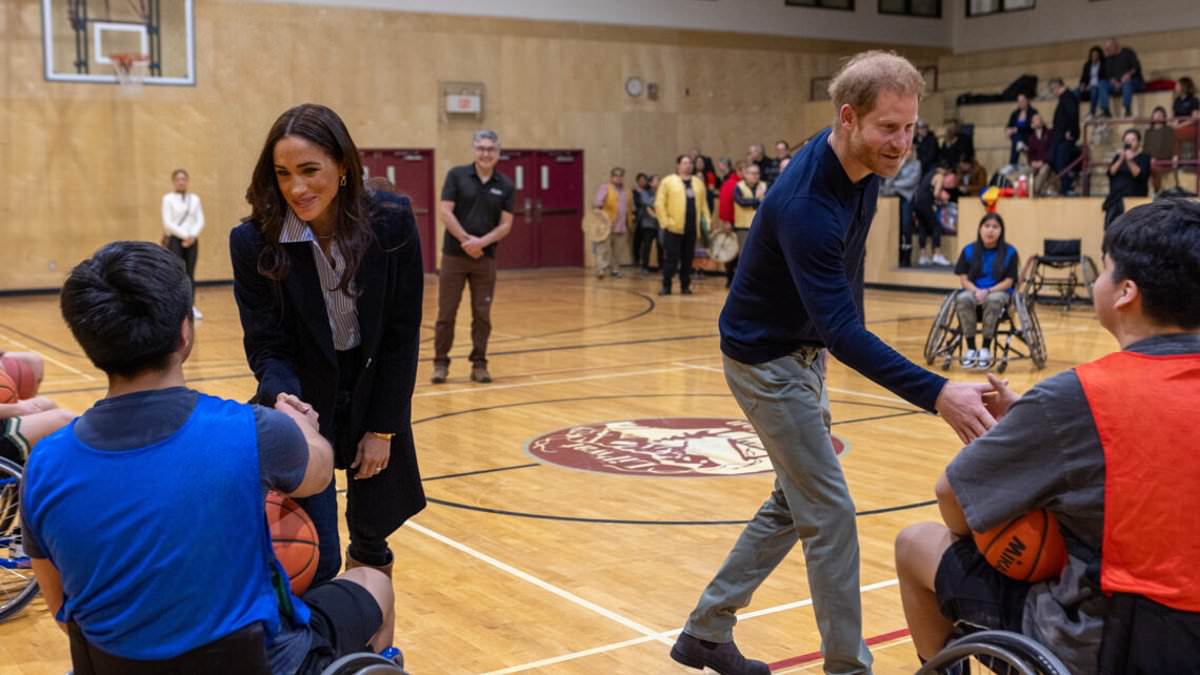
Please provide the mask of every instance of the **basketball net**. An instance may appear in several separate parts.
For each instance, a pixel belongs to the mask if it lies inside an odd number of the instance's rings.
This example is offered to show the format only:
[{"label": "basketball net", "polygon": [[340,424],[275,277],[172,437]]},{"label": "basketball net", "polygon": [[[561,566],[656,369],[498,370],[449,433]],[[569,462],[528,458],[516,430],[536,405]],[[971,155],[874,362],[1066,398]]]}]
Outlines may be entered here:
[{"label": "basketball net", "polygon": [[132,53],[114,53],[110,57],[117,81],[124,93],[129,94],[137,94],[141,92],[146,75],[149,59],[148,55]]}]

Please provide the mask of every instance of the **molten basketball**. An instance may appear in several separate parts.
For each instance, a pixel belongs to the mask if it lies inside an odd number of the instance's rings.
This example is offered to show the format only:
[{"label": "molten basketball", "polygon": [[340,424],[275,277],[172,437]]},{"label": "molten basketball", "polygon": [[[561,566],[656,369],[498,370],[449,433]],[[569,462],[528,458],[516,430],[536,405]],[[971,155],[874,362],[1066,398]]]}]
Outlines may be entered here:
[{"label": "molten basketball", "polygon": [[0,404],[6,404],[17,403],[19,399],[17,385],[9,375],[2,369],[0,369]]},{"label": "molten basketball", "polygon": [[37,385],[33,368],[23,360],[12,356],[2,356],[0,360],[0,368],[8,374],[16,385],[17,394],[19,399],[26,399],[33,398],[36,393]]},{"label": "molten basketball", "polygon": [[1037,510],[981,533],[974,533],[975,542],[989,564],[1005,575],[1018,581],[1035,582],[1057,577],[1067,562],[1065,546],[1057,521],[1045,510]]},{"label": "molten basketball", "polygon": [[314,524],[302,508],[293,500],[275,491],[269,491],[266,500],[266,511],[275,555],[288,575],[293,592],[299,596],[307,590],[315,574],[319,559],[318,538]]}]

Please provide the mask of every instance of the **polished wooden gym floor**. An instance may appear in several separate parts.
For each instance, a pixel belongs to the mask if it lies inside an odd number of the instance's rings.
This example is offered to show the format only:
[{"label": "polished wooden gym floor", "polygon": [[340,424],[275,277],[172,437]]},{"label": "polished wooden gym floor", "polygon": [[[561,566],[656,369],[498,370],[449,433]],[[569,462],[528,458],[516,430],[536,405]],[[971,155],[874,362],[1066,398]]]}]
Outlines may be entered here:
[{"label": "polished wooden gym floor", "polygon": [[[692,296],[656,297],[657,279],[627,272],[622,278],[598,280],[580,269],[501,273],[496,292],[490,357],[494,384],[480,385],[468,381],[468,303],[463,302],[449,383],[429,384],[437,279],[427,276],[423,348],[414,404],[414,431],[430,506],[393,537],[398,614],[395,634],[413,673],[686,673],[666,656],[670,645],[705,584],[772,486],[771,472],[729,476],[669,477],[580,471],[538,461],[525,449],[531,438],[589,423],[667,418],[743,418],[722,377],[716,321],[725,296],[722,277],[700,279]],[[960,446],[948,427],[834,361],[828,377],[836,436],[844,442],[843,466],[860,514],[864,626],[880,673],[912,673],[917,663],[903,620],[892,559],[892,539],[906,524],[938,518],[931,502],[933,481]],[[798,546],[758,592],[734,634],[744,652],[771,662],[776,672],[820,671],[819,640],[810,602],[802,552]],[[67,407],[82,411],[105,393],[104,377],[88,364],[59,318],[55,296],[0,297],[0,349],[38,351],[48,361],[43,393]],[[229,285],[201,288],[197,346],[185,370],[196,389],[244,401],[256,388],[242,356],[241,333]],[[1116,345],[1087,308],[1038,307],[1051,361],[1039,372],[1026,360],[1011,364],[1006,376],[1019,391],[1062,369],[1112,351]],[[66,643],[39,598],[14,620],[0,625],[0,673],[65,673],[70,667]],[[918,359],[941,295],[868,291],[867,314],[870,329],[911,358]],[[979,382],[984,376],[953,368],[950,377]]]}]

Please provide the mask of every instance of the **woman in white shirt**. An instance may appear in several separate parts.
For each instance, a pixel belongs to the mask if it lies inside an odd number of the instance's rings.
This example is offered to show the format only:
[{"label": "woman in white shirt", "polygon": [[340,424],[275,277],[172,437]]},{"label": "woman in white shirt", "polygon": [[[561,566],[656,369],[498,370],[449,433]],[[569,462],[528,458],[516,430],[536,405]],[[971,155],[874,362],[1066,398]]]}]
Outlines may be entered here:
[{"label": "woman in white shirt", "polygon": [[[174,190],[164,195],[162,201],[162,218],[164,231],[163,246],[182,258],[189,278],[192,282],[194,302],[195,270],[198,250],[197,239],[205,224],[200,198],[193,193],[188,192],[189,175],[183,168],[175,170],[172,174]],[[193,305],[193,314],[196,319],[202,318],[200,311]]]}]

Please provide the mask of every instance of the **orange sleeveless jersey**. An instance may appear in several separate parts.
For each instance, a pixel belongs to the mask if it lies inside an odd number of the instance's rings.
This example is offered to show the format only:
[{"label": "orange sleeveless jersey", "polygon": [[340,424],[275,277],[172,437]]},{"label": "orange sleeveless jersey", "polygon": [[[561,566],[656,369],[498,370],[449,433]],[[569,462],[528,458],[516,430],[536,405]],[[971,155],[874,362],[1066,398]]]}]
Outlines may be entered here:
[{"label": "orange sleeveless jersey", "polygon": [[1105,593],[1122,592],[1138,594],[1175,609],[1200,612],[1200,441],[1194,416],[1200,409],[1200,354],[1154,356],[1129,352],[1118,352],[1076,368],[1103,446],[1106,468],[1101,583]]}]

